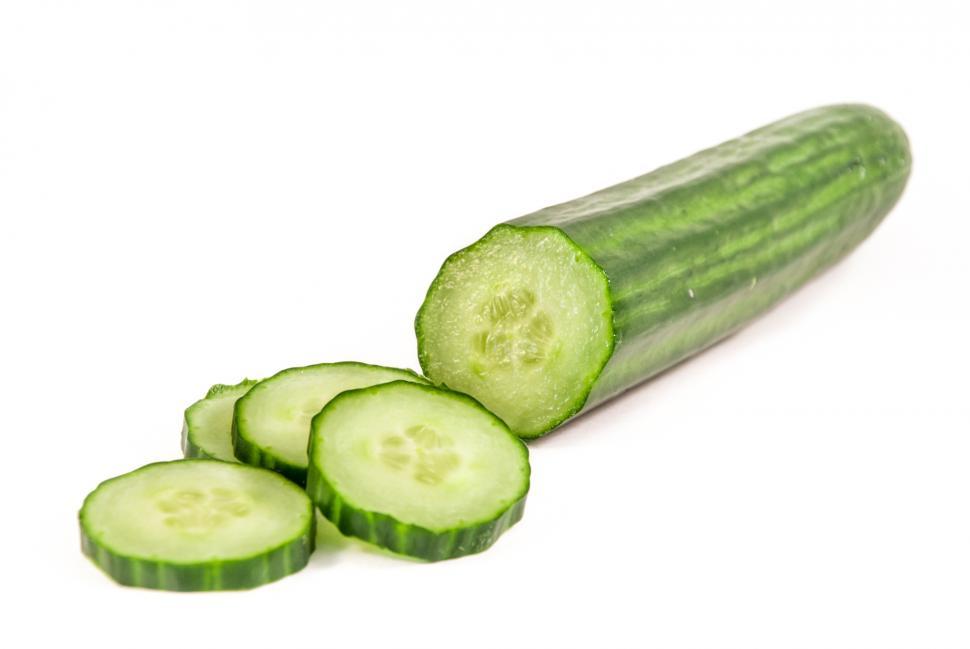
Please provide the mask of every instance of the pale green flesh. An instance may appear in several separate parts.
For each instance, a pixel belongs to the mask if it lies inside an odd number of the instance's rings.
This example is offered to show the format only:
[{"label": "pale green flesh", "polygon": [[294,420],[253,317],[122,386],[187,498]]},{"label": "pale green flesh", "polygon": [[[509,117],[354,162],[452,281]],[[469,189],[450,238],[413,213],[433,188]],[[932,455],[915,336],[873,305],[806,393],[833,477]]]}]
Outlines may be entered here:
[{"label": "pale green flesh", "polygon": [[104,484],[88,499],[83,511],[85,530],[99,543],[118,555],[177,563],[188,563],[242,558],[261,553],[299,536],[307,527],[311,514],[305,494],[275,473],[238,464],[187,460],[150,466]]},{"label": "pale green flesh", "polygon": [[331,405],[318,421],[313,448],[315,463],[338,494],[348,503],[361,510],[386,514],[404,523],[438,531],[489,520],[522,497],[529,477],[528,460],[520,442],[494,417],[463,396],[429,389],[398,389],[399,383],[373,391],[356,393]]},{"label": "pale green flesh", "polygon": [[431,289],[417,321],[422,339],[422,365],[428,375],[452,389],[473,395],[523,437],[535,436],[547,430],[551,424],[579,409],[594,379],[612,352],[613,334],[607,278],[599,267],[559,230],[551,228],[500,228],[492,231],[480,242],[448,259]]},{"label": "pale green flesh", "polygon": [[213,396],[208,396],[192,405],[186,412],[187,435],[190,441],[210,457],[225,461],[237,461],[234,455],[231,436],[231,429],[234,405],[252,386],[247,384],[224,388]]},{"label": "pale green flesh", "polygon": [[371,386],[397,380],[424,382],[422,378],[408,371],[354,363],[335,363],[287,370],[257,384],[236,409],[237,426],[249,442],[259,447],[265,453],[281,459],[295,466],[306,467],[310,421],[332,398],[343,391]]}]

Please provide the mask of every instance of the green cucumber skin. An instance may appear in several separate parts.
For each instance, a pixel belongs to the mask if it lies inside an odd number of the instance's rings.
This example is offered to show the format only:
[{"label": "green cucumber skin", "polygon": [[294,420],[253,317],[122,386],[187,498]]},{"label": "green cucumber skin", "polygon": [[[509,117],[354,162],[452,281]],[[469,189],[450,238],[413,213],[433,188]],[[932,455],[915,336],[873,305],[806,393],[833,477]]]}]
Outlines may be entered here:
[{"label": "green cucumber skin", "polygon": [[397,553],[430,561],[439,561],[482,552],[494,544],[502,534],[522,518],[526,500],[525,495],[497,518],[474,526],[441,532],[432,531],[422,527],[403,523],[390,515],[365,511],[355,507],[341,496],[319,471],[313,470],[312,465],[308,474],[307,491],[323,516],[333,523],[344,535],[355,537]]},{"label": "green cucumber skin", "polygon": [[[878,109],[862,105],[833,105],[800,113],[641,176],[590,195],[518,218],[495,228],[557,227],[605,272],[609,281],[615,347],[605,366],[598,371],[571,412],[536,436],[542,436],[573,416],[594,407],[730,335],[850,252],[875,229],[903,193],[912,162],[907,138],[900,126]],[[425,333],[418,328],[419,356],[428,375],[421,347]]]},{"label": "green cucumber skin", "polygon": [[[307,486],[307,468],[287,461],[284,459],[264,452],[260,446],[254,443],[239,431],[236,416],[234,416],[231,431],[234,453],[237,459],[243,463],[272,470],[301,486]],[[422,383],[428,383],[426,379],[412,370],[404,368],[391,368],[353,361],[340,361],[331,363],[324,363],[303,367],[287,368],[268,378],[273,378],[287,372],[304,370],[319,366],[344,366],[377,367],[384,369],[395,369],[412,375]],[[242,398],[235,403],[237,409]]]},{"label": "green cucumber skin", "polygon": [[[308,494],[323,516],[333,523],[344,535],[355,537],[397,553],[432,562],[456,558],[484,551],[496,542],[500,536],[522,518],[530,483],[530,475],[526,475],[526,481],[521,496],[498,516],[490,520],[473,523],[460,529],[434,530],[403,522],[390,515],[361,509],[341,496],[314,462],[311,450],[306,489]],[[345,392],[334,398],[313,420],[310,430],[315,431],[331,404],[360,392],[372,390],[375,386]],[[467,401],[498,419],[473,398],[459,392],[451,392],[455,396]],[[522,443],[522,451],[528,458],[528,448]],[[311,449],[316,435],[311,433]],[[425,385],[426,389],[437,389]]]},{"label": "green cucumber skin", "polygon": [[314,548],[315,533],[311,527],[308,534],[273,550],[257,559],[242,559],[202,565],[185,565],[127,557],[113,553],[105,547],[100,545],[82,530],[81,545],[83,553],[116,582],[126,586],[175,591],[245,590],[275,581],[298,571],[307,564]]},{"label": "green cucumber skin", "polygon": [[289,462],[283,459],[264,452],[258,445],[253,443],[245,436],[240,434],[235,417],[234,416],[231,431],[234,454],[240,462],[254,466],[268,469],[277,472],[298,485],[305,486],[306,482],[306,468]]},{"label": "green cucumber skin", "polygon": [[[93,490],[79,512],[81,547],[83,553],[116,582],[125,586],[174,591],[246,590],[272,582],[299,571],[306,566],[315,548],[316,519],[311,510],[308,527],[304,533],[288,542],[252,557],[195,564],[183,564],[128,556],[114,552],[86,531],[84,521],[85,505],[94,494]],[[99,487],[128,475],[124,474],[102,482]],[[191,459],[200,462],[223,462],[215,459]],[[140,468],[146,469],[166,462],[157,462]]]}]

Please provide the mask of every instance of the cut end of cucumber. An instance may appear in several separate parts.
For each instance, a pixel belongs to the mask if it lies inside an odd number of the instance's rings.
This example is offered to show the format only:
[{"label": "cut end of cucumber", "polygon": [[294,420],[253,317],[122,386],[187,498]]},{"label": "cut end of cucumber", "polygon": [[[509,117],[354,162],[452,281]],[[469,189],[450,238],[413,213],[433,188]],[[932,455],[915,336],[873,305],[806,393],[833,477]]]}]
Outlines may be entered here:
[{"label": "cut end of cucumber", "polygon": [[448,258],[430,288],[416,320],[420,361],[425,374],[435,382],[471,395],[503,419],[516,434],[529,438],[544,434],[581,409],[593,384],[613,351],[614,335],[608,279],[600,267],[558,228],[499,225],[471,246]]},{"label": "cut end of cucumber", "polygon": [[396,382],[340,394],[312,422],[308,492],[326,516],[345,532],[398,552],[432,560],[445,559],[481,551],[521,517],[530,477],[527,449],[498,418],[466,395],[414,383]]}]

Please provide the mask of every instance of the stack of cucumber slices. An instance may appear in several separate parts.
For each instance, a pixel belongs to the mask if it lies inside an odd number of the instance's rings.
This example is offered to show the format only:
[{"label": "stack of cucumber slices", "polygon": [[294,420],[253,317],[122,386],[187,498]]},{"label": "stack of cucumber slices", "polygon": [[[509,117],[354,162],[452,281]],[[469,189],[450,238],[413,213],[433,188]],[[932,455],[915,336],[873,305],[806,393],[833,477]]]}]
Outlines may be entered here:
[{"label": "stack of cucumber slices", "polygon": [[433,386],[412,371],[346,362],[288,369],[262,381],[245,380],[235,385],[215,385],[185,412],[181,446],[187,459],[151,464],[103,483],[88,496],[80,511],[83,552],[120,584],[170,590],[214,590],[252,588],[301,570],[314,550],[314,505],[344,533],[405,555],[431,560],[448,559],[483,551],[522,516],[530,475],[527,447],[503,422],[466,395]]},{"label": "stack of cucumber slices", "polygon": [[408,370],[345,362],[286,369],[267,379],[215,386],[185,412],[182,446],[186,459],[151,464],[103,483],[87,497],[80,512],[83,551],[121,584],[172,590],[247,589],[301,570],[313,553],[315,508],[346,534],[401,554],[436,561],[484,551],[522,517],[531,474],[525,439],[536,438],[720,340],[757,317],[850,252],[876,228],[902,194],[910,171],[910,149],[903,129],[880,110],[861,105],[835,105],[802,112],[614,187],[495,226],[480,241],[448,257],[430,288],[415,321],[419,360],[427,379]]}]

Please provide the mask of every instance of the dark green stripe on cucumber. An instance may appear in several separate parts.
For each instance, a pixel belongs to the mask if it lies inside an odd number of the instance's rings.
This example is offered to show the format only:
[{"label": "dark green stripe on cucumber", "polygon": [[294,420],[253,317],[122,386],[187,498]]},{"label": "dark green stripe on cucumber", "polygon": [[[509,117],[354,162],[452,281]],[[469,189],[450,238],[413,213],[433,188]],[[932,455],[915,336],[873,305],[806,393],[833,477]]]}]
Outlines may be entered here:
[{"label": "dark green stripe on cucumber", "polygon": [[436,383],[473,395],[522,437],[537,437],[721,339],[759,315],[857,246],[881,221],[901,195],[910,171],[909,145],[903,130],[880,110],[860,105],[837,105],[803,112],[614,187],[498,225],[473,245],[447,258],[415,319],[420,361],[425,374]]}]

